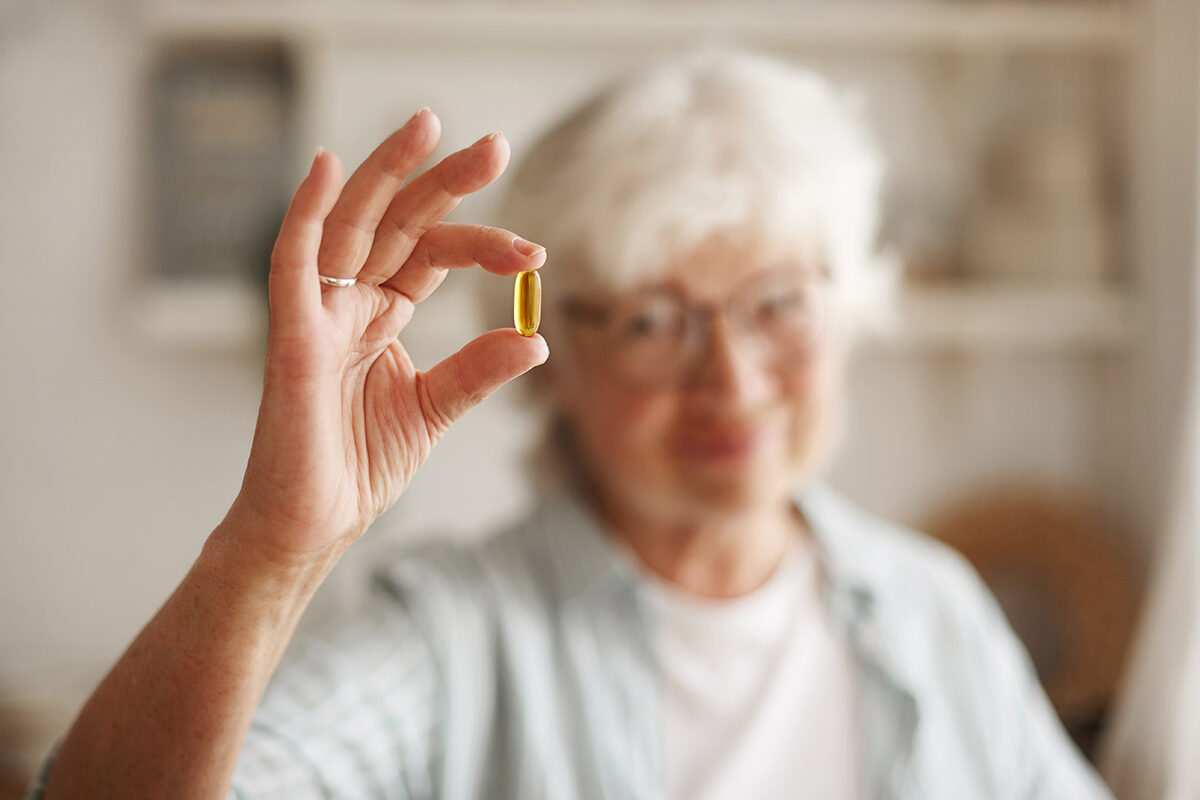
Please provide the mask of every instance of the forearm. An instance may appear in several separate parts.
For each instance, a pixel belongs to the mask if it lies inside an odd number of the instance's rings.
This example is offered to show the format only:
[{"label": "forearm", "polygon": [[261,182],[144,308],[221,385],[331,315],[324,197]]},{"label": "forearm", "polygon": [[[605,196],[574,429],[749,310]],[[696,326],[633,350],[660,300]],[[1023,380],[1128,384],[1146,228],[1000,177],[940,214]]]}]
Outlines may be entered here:
[{"label": "forearm", "polygon": [[305,607],[342,552],[340,548],[302,563],[253,555],[238,546],[238,523],[228,520],[214,532],[187,576],[94,692],[61,745],[45,794],[45,798],[119,797],[221,798],[226,794],[242,743],[264,690]]}]

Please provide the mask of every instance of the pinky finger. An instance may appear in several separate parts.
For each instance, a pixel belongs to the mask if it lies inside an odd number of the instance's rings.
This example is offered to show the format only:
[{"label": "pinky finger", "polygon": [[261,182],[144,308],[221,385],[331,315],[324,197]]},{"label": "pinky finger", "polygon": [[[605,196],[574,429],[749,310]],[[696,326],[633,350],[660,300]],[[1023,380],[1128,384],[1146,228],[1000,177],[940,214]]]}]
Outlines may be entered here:
[{"label": "pinky finger", "polygon": [[286,325],[311,318],[321,307],[321,292],[317,272],[317,253],[320,247],[325,219],[337,200],[343,181],[343,169],[337,155],[319,149],[306,178],[297,189],[285,216],[272,254],[269,293],[272,322]]}]

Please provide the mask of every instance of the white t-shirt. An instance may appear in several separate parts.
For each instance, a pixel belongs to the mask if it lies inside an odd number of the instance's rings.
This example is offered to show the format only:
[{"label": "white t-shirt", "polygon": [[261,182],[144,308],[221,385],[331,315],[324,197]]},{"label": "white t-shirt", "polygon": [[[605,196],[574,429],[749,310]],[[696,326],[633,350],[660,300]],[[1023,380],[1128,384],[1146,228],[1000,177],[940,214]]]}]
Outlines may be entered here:
[{"label": "white t-shirt", "polygon": [[854,704],[856,670],[847,645],[824,613],[820,599],[820,569],[810,538],[794,537],[777,569],[764,585],[747,595],[730,600],[715,600],[693,596],[650,574],[648,596],[656,624],[656,636],[664,689],[666,779],[669,797],[690,800],[727,800],[731,798],[818,798],[831,800],[857,797],[857,766]]}]

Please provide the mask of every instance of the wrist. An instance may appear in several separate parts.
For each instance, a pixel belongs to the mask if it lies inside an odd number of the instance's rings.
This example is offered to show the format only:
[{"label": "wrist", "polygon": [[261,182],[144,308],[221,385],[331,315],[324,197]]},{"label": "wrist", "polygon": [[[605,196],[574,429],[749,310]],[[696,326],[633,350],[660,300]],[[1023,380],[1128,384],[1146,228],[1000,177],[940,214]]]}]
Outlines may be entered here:
[{"label": "wrist", "polygon": [[256,586],[274,586],[281,590],[310,596],[338,562],[352,540],[345,538],[337,539],[321,547],[297,550],[279,546],[276,542],[312,540],[298,531],[292,536],[279,525],[271,525],[253,515],[232,510],[210,535],[203,546],[201,560],[232,581],[240,577]]}]

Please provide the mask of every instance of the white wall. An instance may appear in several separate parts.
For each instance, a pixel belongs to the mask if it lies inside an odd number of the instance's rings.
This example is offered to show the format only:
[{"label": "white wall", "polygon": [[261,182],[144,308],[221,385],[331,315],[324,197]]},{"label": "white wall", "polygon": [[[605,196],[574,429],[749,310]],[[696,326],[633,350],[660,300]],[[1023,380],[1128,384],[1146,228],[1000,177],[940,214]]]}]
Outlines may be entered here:
[{"label": "white wall", "polygon": [[18,3],[0,23],[0,236],[3,243],[0,327],[0,432],[0,504],[4,531],[0,544],[0,701],[74,706],[101,666],[115,657],[177,582],[237,490],[254,421],[260,380],[257,365],[244,359],[197,358],[157,353],[129,335],[125,297],[137,270],[133,212],[138,178],[139,98],[134,84],[139,64],[127,9],[72,1],[58,4]]}]

